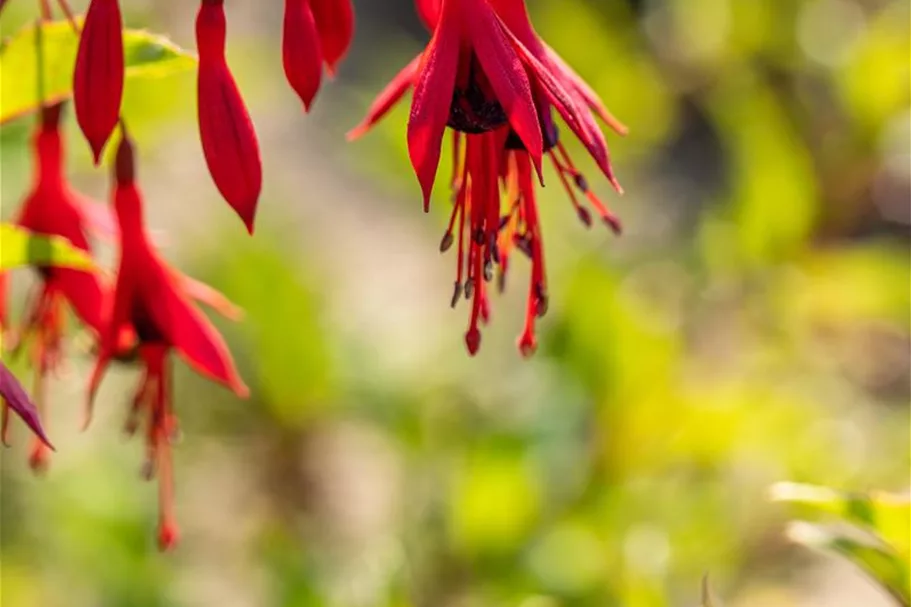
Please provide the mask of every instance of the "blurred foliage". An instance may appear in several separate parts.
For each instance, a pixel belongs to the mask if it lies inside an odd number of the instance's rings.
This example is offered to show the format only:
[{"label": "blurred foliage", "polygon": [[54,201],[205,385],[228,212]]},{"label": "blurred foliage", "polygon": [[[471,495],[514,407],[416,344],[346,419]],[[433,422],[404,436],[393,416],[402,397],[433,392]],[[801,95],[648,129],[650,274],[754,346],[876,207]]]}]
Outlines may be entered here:
[{"label": "blurred foliage", "polygon": [[[267,173],[261,229],[252,241],[217,219],[224,210],[198,156],[191,86],[183,77],[127,83],[128,111],[144,153],[141,173],[152,227],[168,226],[176,265],[220,289],[247,311],[241,324],[220,324],[254,396],[242,403],[181,368],[175,396],[186,437],[177,454],[178,507],[186,539],[176,554],[162,558],[152,550],[154,486],[138,483],[141,448],[116,437],[136,372],[125,366],[104,386],[98,426],[89,435],[71,432],[90,360],[73,345],[74,377],[53,389],[56,459],[47,479],[30,478],[17,449],[3,456],[0,555],[3,599],[17,606],[241,605],[302,607],[689,607],[699,602],[699,579],[708,571],[725,606],[888,605],[866,578],[843,576],[786,540],[790,512],[767,500],[767,486],[785,480],[834,488],[823,510],[859,523],[839,497],[872,487],[899,492],[908,488],[911,307],[907,197],[911,89],[907,3],[897,0],[558,0],[529,1],[536,27],[631,129],[627,138],[610,137],[611,152],[627,194],[613,203],[629,228],[622,239],[581,229],[558,187],[546,187],[541,198],[552,300],[536,359],[524,362],[510,345],[522,317],[521,288],[494,302],[495,319],[478,359],[468,359],[462,346],[464,316],[447,308],[450,261],[432,259],[448,210],[442,191],[430,218],[420,217],[418,187],[408,164],[403,125],[409,109],[400,106],[368,137],[346,148],[342,138],[377,90],[425,43],[408,0],[385,3],[357,2],[360,36],[335,85],[320,93],[315,115],[303,118],[282,80],[277,43],[281,8],[236,1],[229,10],[229,53],[259,129]],[[24,191],[26,128],[14,121],[2,133],[4,214]],[[192,5],[160,2],[126,18],[191,45]],[[891,543],[905,528],[873,498],[863,509]],[[77,180],[100,198],[105,188],[82,151],[73,167]],[[608,197],[609,188],[583,160],[590,182]],[[6,14],[17,18],[28,19],[26,7],[13,3]]]},{"label": "blurred foliage", "polygon": [[[24,27],[0,46],[0,76],[3,80],[0,96],[0,124],[25,116],[40,107],[42,99],[51,102],[66,99],[72,94],[72,75],[78,47],[78,38],[68,21],[59,21]],[[126,78],[159,78],[178,72],[195,69],[195,58],[163,37],[144,31],[126,30],[123,36]]]},{"label": "blurred foliage", "polygon": [[28,230],[12,224],[0,223],[0,271],[6,271],[14,268],[26,266],[49,266],[83,269],[92,268],[92,260],[81,250],[75,247],[65,238],[36,235]]},{"label": "blurred foliage", "polygon": [[815,486],[782,483],[773,487],[773,498],[802,508],[807,515],[833,519],[848,524],[843,528],[833,528],[820,523],[796,522],[789,527],[789,535],[795,541],[810,547],[832,552],[848,559],[869,575],[903,607],[911,606],[911,552],[908,547],[911,540],[911,497],[886,494],[846,494]]}]

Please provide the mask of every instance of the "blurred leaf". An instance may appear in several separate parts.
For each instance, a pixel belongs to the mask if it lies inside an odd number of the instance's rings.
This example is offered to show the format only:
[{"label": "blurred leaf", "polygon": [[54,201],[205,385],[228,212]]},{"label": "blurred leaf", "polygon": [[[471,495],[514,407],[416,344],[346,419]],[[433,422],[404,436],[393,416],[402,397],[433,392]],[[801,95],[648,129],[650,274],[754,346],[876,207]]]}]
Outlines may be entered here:
[{"label": "blurred leaf", "polygon": [[20,227],[3,222],[0,226],[0,272],[22,266],[43,266],[64,267],[78,269],[89,269],[93,267],[93,263],[90,257],[83,251],[72,246],[65,238],[54,236],[35,235]]},{"label": "blurred leaf", "polygon": [[[40,105],[38,98],[38,65],[36,49],[36,26],[28,25],[0,45],[0,77],[4,83],[0,90],[0,124],[23,116],[37,109]],[[128,29],[124,33],[126,76],[128,80],[138,78],[156,78],[192,69],[196,61],[194,57],[165,38],[145,31]],[[46,102],[58,101],[72,95],[72,77],[78,46],[78,38],[67,21],[56,21],[43,25],[41,31],[44,68],[43,94]]]},{"label": "blurred leaf", "polygon": [[802,518],[813,514],[831,515],[857,526],[874,532],[907,563],[911,558],[909,547],[911,540],[911,500],[906,497],[879,492],[849,494],[824,487],[786,482],[772,486],[771,495],[773,500],[801,506],[805,509],[801,514]]},{"label": "blurred leaf", "polygon": [[[736,226],[736,246],[740,262],[748,267],[760,266],[790,258],[803,246],[815,222],[818,204],[817,188],[811,157],[772,86],[755,74],[745,72],[728,80],[710,97],[709,107],[716,120],[727,152],[731,157],[733,166],[732,185],[733,219]],[[729,247],[710,247],[714,258],[707,260],[714,266],[730,264],[732,252]]]},{"label": "blurred leaf", "polygon": [[219,269],[215,276],[215,284],[221,285],[226,295],[246,312],[245,321],[238,327],[249,336],[256,358],[253,362],[257,375],[255,391],[261,393],[271,413],[281,422],[292,426],[306,421],[332,405],[335,388],[335,376],[324,330],[320,303],[310,284],[281,248],[262,247],[257,249],[245,242],[243,246],[233,247],[234,255],[219,258]]},{"label": "blurred leaf", "polygon": [[903,607],[911,607],[911,593],[909,593],[909,565],[885,546],[879,546],[872,542],[867,542],[851,533],[805,522],[794,522],[788,529],[788,535],[793,541],[811,548],[837,554],[845,558],[864,571],[876,581]]},{"label": "blurred leaf", "polygon": [[452,488],[452,495],[449,501],[452,541],[469,555],[490,554],[504,554],[517,549],[539,514],[541,488],[533,474],[531,464],[522,453],[507,449],[485,448],[470,455],[458,470]]},{"label": "blurred leaf", "polygon": [[708,574],[703,577],[702,584],[701,595],[702,607],[720,607],[720,605],[714,600]]}]

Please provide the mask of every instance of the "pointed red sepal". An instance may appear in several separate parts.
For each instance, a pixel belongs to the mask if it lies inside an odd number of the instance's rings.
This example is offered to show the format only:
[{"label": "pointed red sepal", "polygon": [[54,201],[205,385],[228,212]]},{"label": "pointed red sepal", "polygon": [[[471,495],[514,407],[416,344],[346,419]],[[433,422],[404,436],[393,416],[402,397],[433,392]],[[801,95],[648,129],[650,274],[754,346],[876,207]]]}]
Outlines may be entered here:
[{"label": "pointed red sepal", "polygon": [[367,132],[386,115],[414,84],[423,55],[418,55],[397,74],[371,105],[364,120],[347,134],[348,141],[356,140]]}]

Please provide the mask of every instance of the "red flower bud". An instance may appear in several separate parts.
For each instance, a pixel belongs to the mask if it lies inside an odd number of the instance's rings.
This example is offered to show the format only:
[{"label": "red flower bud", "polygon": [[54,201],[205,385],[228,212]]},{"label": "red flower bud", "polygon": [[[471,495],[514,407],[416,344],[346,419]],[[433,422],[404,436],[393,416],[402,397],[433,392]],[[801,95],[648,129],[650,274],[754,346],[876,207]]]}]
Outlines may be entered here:
[{"label": "red flower bud", "polygon": [[323,57],[315,19],[308,0],[285,0],[282,53],[283,57],[283,65],[287,80],[301,99],[305,107],[305,111],[309,111],[312,102],[318,91],[321,81]]},{"label": "red flower bud", "polygon": [[350,0],[285,0],[285,7],[283,37],[283,64],[287,79],[305,105],[305,110],[309,110],[321,84],[322,68],[324,62],[329,73],[334,74],[338,63],[345,55],[351,43],[354,27],[354,14]]},{"label": "red flower bud", "polygon": [[97,166],[104,146],[115,128],[119,118],[124,86],[124,52],[122,36],[122,20],[118,0],[92,0],[88,10],[81,35],[75,67],[73,87],[76,115],[80,128],[91,146]]},{"label": "red flower bud", "polygon": [[262,183],[261,160],[254,126],[225,58],[226,25],[223,0],[202,0],[196,23],[196,33],[199,56],[198,77],[198,114],[201,142],[209,171],[220,193],[245,223],[249,232],[253,233],[255,214]]}]

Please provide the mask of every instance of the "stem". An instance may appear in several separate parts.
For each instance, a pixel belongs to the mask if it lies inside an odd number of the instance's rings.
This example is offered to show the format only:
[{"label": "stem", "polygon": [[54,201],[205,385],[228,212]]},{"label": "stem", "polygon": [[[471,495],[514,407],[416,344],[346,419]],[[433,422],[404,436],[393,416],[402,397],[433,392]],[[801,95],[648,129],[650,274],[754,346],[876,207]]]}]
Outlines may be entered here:
[{"label": "stem", "polygon": [[36,21],[36,31],[35,35],[36,51],[36,62],[37,76],[36,80],[38,101],[39,105],[43,108],[45,104],[44,60],[43,39],[43,27],[44,19],[41,18]]}]

